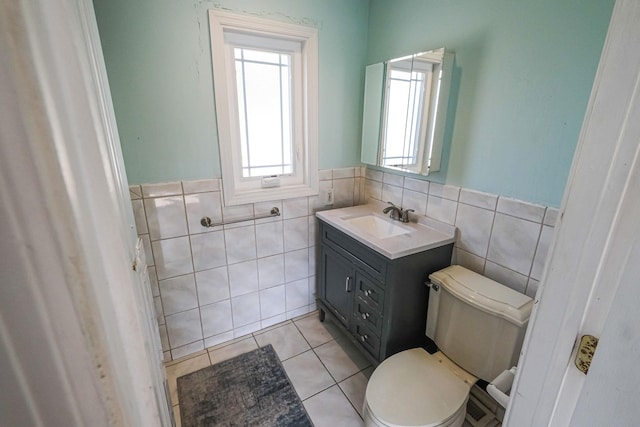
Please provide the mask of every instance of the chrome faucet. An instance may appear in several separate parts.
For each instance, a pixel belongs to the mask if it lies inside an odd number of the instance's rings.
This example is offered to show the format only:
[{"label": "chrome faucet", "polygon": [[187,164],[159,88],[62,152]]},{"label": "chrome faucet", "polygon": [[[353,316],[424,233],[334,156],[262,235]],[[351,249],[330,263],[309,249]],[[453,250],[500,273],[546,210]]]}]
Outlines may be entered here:
[{"label": "chrome faucet", "polygon": [[390,206],[387,207],[383,209],[383,213],[386,214],[390,212],[390,218],[394,220],[401,220],[402,214],[402,209],[396,206],[391,202],[387,202]]},{"label": "chrome faucet", "polygon": [[396,206],[391,202],[387,202],[390,206],[383,209],[383,213],[386,214],[390,212],[390,217],[391,219],[400,221],[404,223],[409,223],[409,212],[414,212],[413,208],[404,210]]},{"label": "chrome faucet", "polygon": [[394,220],[400,220],[402,214],[402,210],[391,202],[387,202],[390,206],[387,207],[383,209],[383,213],[386,214],[390,212],[390,218]]}]

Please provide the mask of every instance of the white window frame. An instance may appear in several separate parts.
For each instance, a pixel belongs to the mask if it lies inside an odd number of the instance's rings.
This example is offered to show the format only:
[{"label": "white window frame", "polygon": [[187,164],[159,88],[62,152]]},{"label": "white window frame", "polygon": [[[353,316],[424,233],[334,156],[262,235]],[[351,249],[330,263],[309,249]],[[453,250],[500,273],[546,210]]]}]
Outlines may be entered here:
[{"label": "white window frame", "polygon": [[[235,205],[314,195],[318,194],[318,56],[318,34],[317,29],[309,27],[216,10],[209,10],[210,29],[216,112],[220,150],[224,200],[225,205]],[[294,143],[294,173],[279,176],[267,184],[262,177],[243,178],[235,71],[233,47],[225,42],[225,33],[240,33],[270,39],[279,39],[300,43],[300,62],[299,79],[293,79],[292,90],[298,90],[298,105],[293,104],[294,113],[292,119],[296,122],[293,127],[299,129],[298,136]],[[279,185],[272,188],[265,185]]]}]

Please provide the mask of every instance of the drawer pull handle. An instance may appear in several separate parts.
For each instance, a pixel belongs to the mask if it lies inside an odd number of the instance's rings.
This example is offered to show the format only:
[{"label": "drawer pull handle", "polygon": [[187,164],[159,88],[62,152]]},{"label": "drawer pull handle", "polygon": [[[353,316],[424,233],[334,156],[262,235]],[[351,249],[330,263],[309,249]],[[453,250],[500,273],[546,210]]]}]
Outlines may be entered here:
[{"label": "drawer pull handle", "polygon": [[366,334],[364,335],[360,335],[360,341],[364,343],[365,342],[368,340],[368,335]]},{"label": "drawer pull handle", "polygon": [[345,280],[345,292],[349,293],[350,291],[350,278],[351,280],[350,276],[347,276]]},{"label": "drawer pull handle", "polygon": [[364,292],[364,295],[368,297],[369,296],[371,295],[372,291],[368,289],[367,288]]},{"label": "drawer pull handle", "polygon": [[361,313],[361,315],[362,319],[366,320],[367,319],[370,317],[370,313],[366,312],[365,313]]}]

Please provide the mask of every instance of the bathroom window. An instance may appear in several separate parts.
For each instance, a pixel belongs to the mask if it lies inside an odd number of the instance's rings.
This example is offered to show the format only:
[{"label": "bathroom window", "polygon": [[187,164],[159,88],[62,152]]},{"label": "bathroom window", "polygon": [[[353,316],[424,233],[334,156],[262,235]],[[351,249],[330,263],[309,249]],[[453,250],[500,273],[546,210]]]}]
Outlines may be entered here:
[{"label": "bathroom window", "polygon": [[225,204],[232,205],[317,194],[317,29],[212,10],[210,20],[214,84]]},{"label": "bathroom window", "polygon": [[242,165],[242,177],[248,177],[282,175],[289,175],[293,173],[293,148],[294,132],[297,140],[301,139],[301,129],[293,129],[294,124],[292,104],[300,104],[291,99],[292,86],[291,71],[294,56],[286,52],[270,50],[258,50],[242,47],[234,47],[238,109]]}]

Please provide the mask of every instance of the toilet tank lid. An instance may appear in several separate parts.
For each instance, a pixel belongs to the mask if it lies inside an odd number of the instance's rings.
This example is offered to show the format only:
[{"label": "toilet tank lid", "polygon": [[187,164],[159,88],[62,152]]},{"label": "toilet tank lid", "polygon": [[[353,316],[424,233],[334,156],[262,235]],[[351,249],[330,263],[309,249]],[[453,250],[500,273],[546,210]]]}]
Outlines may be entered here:
[{"label": "toilet tank lid", "polygon": [[527,323],[531,313],[533,302],[531,298],[493,280],[458,265],[453,265],[433,273],[428,277],[432,282],[444,287],[452,294],[471,305],[479,309],[501,317],[519,326],[523,326]]}]

